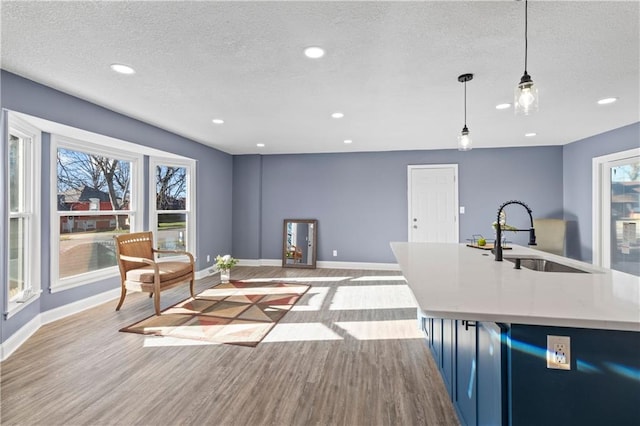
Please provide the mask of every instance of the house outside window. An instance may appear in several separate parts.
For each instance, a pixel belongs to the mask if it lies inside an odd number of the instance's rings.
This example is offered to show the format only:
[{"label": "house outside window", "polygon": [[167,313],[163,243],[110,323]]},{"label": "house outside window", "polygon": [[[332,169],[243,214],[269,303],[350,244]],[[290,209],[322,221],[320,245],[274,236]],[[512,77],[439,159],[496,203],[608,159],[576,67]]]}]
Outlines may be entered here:
[{"label": "house outside window", "polygon": [[55,185],[56,200],[55,213],[52,219],[52,276],[51,291],[82,285],[100,278],[117,274],[114,235],[130,232],[140,208],[135,202],[140,198],[136,183],[139,179],[141,155],[124,151],[111,151],[106,147],[54,135],[52,147],[55,177],[51,180]]}]

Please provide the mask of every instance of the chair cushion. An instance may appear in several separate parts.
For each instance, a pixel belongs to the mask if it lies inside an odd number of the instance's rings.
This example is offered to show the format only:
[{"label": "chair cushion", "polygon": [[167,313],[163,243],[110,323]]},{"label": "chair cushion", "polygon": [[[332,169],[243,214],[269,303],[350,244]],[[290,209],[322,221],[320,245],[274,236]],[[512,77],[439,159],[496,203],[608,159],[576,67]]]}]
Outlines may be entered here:
[{"label": "chair cushion", "polygon": [[[192,270],[192,267],[190,263],[178,261],[167,261],[165,262],[158,262],[160,278],[161,283],[179,278],[179,277],[191,274]],[[126,280],[128,281],[144,283],[154,283],[154,269],[152,265],[148,265],[143,267],[130,270],[126,274]]]}]

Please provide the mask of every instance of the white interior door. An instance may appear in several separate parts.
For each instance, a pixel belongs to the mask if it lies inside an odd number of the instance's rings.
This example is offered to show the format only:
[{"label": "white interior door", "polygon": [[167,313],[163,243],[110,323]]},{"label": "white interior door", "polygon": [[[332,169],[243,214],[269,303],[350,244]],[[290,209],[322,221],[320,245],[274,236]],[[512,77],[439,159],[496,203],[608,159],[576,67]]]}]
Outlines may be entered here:
[{"label": "white interior door", "polygon": [[408,199],[409,227],[408,238],[410,242],[451,242],[455,243],[459,242],[458,217],[457,165],[452,163],[447,165],[434,165],[408,166]]}]

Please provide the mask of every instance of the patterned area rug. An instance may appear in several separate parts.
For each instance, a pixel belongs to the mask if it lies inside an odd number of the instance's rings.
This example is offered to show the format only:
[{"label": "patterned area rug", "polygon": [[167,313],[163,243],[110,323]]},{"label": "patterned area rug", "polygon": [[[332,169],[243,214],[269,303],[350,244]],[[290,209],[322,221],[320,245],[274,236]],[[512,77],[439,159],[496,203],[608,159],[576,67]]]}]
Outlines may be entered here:
[{"label": "patterned area rug", "polygon": [[124,332],[192,339],[216,343],[222,343],[255,347],[277,323],[309,289],[310,285],[273,282],[252,282],[233,281],[217,285],[199,294],[194,298],[190,298],[164,310],[160,316],[152,316],[120,330]]}]

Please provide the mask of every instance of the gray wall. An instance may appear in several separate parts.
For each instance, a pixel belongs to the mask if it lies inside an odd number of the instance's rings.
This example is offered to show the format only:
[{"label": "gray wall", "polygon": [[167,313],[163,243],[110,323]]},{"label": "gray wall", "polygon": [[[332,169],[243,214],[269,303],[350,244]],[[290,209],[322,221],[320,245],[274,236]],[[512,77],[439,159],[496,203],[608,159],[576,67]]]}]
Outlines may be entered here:
[{"label": "gray wall", "polygon": [[[519,199],[530,205],[535,217],[562,217],[562,147],[536,147],[531,148],[478,149],[467,152],[448,150],[333,154],[272,155],[260,157],[261,161],[255,156],[237,156],[234,160],[234,176],[242,167],[243,181],[234,181],[234,195],[245,190],[251,194],[234,199],[234,255],[247,258],[280,259],[282,243],[282,222],[284,218],[303,218],[318,219],[318,261],[340,261],[396,263],[388,242],[407,240],[407,165],[457,163],[459,167],[460,205],[466,207],[466,213],[460,216],[460,236],[461,242],[477,233],[493,237],[491,224],[495,219],[497,208],[504,200]],[[528,215],[516,205],[509,208],[509,223],[528,225]],[[257,234],[246,232],[240,237],[235,231],[241,229],[262,230]],[[509,234],[509,238],[525,243],[526,237]],[[338,250],[338,257],[331,256],[334,249]],[[256,258],[256,247],[261,247]],[[261,176],[255,175],[259,167]]]},{"label": "gray wall", "polygon": [[[198,234],[196,252],[198,269],[207,268],[206,256],[232,252],[232,180],[233,160],[232,156],[169,132],[114,112],[2,70],[0,76],[0,96],[2,108],[28,114],[48,120],[169,152],[198,160],[196,198],[196,209]],[[43,293],[39,300],[33,303],[9,319],[1,321],[2,341],[7,340],[14,332],[40,313],[120,286],[119,279],[110,279],[49,295],[49,244],[50,240],[49,201],[49,137],[43,134],[42,183],[42,273],[41,277]],[[0,277],[6,278],[6,248],[8,239],[0,230],[1,246]],[[0,189],[0,205],[2,209],[2,223],[7,223],[7,201],[6,184],[1,184]],[[2,165],[7,164],[5,147],[0,150]],[[0,295],[0,306],[4,306],[4,290]]]},{"label": "gray wall", "polygon": [[640,123],[636,123],[584,139],[564,146],[562,155],[563,159],[563,174],[565,219],[569,221],[568,227],[567,244],[568,256],[588,262],[592,261],[592,158],[640,147]]},{"label": "gray wall", "polygon": [[242,155],[233,157],[233,222],[232,226],[233,232],[233,251],[234,257],[245,259],[260,259],[260,244],[261,228],[260,224],[261,208],[261,191],[262,157],[258,155]]}]

